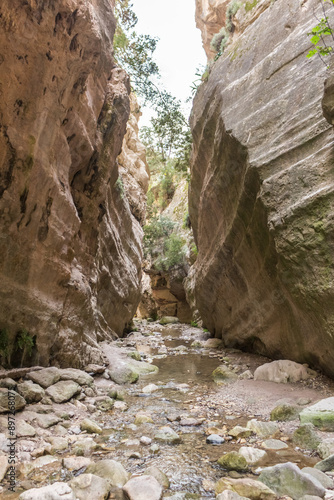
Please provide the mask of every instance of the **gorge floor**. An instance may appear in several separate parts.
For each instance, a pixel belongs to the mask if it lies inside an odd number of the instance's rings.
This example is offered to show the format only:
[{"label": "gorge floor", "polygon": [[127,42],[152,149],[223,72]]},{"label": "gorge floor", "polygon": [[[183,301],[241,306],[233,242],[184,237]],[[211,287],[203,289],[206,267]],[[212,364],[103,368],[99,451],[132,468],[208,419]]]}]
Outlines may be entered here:
[{"label": "gorge floor", "polygon": [[[90,390],[83,388],[79,399],[59,404],[53,403],[28,405],[17,418],[26,420],[36,431],[36,435],[20,437],[17,442],[17,493],[10,493],[4,478],[2,498],[15,500],[23,490],[38,487],[57,481],[70,481],[84,472],[89,461],[96,462],[102,459],[112,459],[121,463],[129,474],[142,475],[151,466],[157,467],[167,475],[171,485],[164,493],[164,499],[179,492],[187,492],[188,496],[179,498],[215,498],[214,485],[222,476],[258,478],[257,466],[251,467],[244,473],[226,471],[216,462],[225,452],[238,451],[243,445],[262,449],[265,439],[256,435],[232,437],[229,433],[236,426],[244,426],[252,419],[268,421],[272,409],[281,403],[299,403],[300,407],[334,395],[334,382],[319,374],[308,380],[292,384],[281,384],[242,378],[251,375],[257,367],[269,361],[263,357],[233,349],[222,348],[216,340],[208,340],[208,334],[201,329],[181,324],[163,325],[142,321],[136,323],[136,330],[127,337],[105,346],[104,351],[111,367],[114,363],[115,349],[126,360],[131,355],[152,363],[160,369],[157,373],[142,375],[135,384],[117,385],[104,375],[95,375],[93,390],[98,399],[114,390],[119,396],[110,411],[97,410]],[[274,437],[287,446],[280,450],[267,450],[266,458],[260,463],[261,468],[291,461],[301,467],[313,467],[320,459],[316,453],[298,449],[292,442],[291,436],[300,423],[297,417],[291,421],[278,423],[278,434]],[[213,369],[222,364],[230,368],[238,377],[222,385],[217,385],[212,378]],[[176,432],[181,441],[175,444],[159,441],[155,437],[159,428],[167,426]],[[85,442],[87,431],[80,430],[80,423],[87,417],[96,422],[103,431],[99,434],[88,434],[92,439]],[[60,420],[47,428],[39,427],[37,415],[57,415]],[[206,443],[207,435],[220,434],[226,441],[218,446]],[[36,457],[51,456],[58,459],[38,467],[33,466]],[[64,459],[72,456],[78,465],[67,468]],[[2,432],[6,434],[5,419],[0,423]],[[331,437],[331,433],[321,433],[323,439]]]}]

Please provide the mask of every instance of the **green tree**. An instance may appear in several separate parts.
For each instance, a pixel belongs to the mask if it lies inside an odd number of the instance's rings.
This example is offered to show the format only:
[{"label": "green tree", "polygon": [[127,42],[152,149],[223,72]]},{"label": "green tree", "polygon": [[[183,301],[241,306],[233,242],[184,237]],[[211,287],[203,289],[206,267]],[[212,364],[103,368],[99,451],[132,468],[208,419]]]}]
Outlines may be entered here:
[{"label": "green tree", "polygon": [[[323,58],[331,54],[333,50],[333,45],[334,39],[333,30],[330,25],[328,17],[324,7],[324,2],[328,0],[324,0],[321,2],[324,18],[318,19],[318,23],[307,35],[311,37],[310,40],[314,47],[308,53],[306,57],[309,58],[313,57],[314,55],[318,55],[324,64],[327,65]],[[334,8],[334,0],[329,0],[329,1]]]}]

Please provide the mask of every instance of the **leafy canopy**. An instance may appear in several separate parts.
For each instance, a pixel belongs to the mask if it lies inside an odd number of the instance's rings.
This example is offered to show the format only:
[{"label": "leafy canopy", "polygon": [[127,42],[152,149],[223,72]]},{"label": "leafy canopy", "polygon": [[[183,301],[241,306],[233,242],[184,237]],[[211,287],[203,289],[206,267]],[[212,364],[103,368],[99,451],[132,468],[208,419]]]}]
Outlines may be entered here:
[{"label": "leafy canopy", "polygon": [[[324,8],[324,4],[322,2],[324,17],[320,19],[318,23],[307,35],[311,37],[310,42],[315,46],[308,53],[306,57],[309,58],[313,57],[314,55],[318,55],[324,64],[326,64],[323,58],[331,54],[333,50],[332,45],[334,41],[333,29],[331,27],[329,23],[329,19]],[[331,4],[334,8],[334,0],[328,0]],[[324,2],[328,1],[324,0],[322,1]],[[330,40],[327,38],[330,37]]]}]

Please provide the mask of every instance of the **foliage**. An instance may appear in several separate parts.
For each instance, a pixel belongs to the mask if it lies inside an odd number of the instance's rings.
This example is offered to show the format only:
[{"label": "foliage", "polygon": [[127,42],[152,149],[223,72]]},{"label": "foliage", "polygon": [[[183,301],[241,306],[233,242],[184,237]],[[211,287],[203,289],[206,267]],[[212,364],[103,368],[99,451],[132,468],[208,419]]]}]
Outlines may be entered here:
[{"label": "foliage", "polygon": [[7,358],[9,350],[8,348],[9,346],[9,342],[8,333],[6,329],[1,329],[0,332],[0,355],[5,358]]},{"label": "foliage", "polygon": [[217,55],[216,54],[216,59],[220,57],[222,54],[229,38],[229,35],[225,27],[222,27],[219,33],[215,34],[212,39],[210,44],[212,49],[216,51]]},{"label": "foliage", "polygon": [[[225,26],[222,27],[219,32],[214,35],[211,41],[210,47],[216,52],[215,60],[217,60],[222,54],[229,39],[230,33],[233,33],[234,29],[233,18],[241,6],[240,0],[233,0],[227,5],[226,12],[226,21]],[[257,1],[258,0],[254,0],[256,5]]]},{"label": "foliage", "polygon": [[248,12],[252,10],[258,3],[258,0],[254,0],[246,2],[245,7],[246,12]]},{"label": "foliage", "polygon": [[191,326],[194,327],[198,327],[198,323],[195,321],[191,321]]},{"label": "foliage", "polygon": [[31,356],[33,347],[34,347],[35,343],[34,339],[29,333],[27,330],[23,329],[24,330],[20,330],[16,339],[17,348],[21,350],[26,350],[28,356]]},{"label": "foliage", "polygon": [[123,199],[125,195],[125,190],[123,180],[120,174],[115,183],[115,187],[118,192],[119,193],[121,198]]},{"label": "foliage", "polygon": [[170,236],[164,243],[163,252],[158,258],[155,263],[155,268],[160,271],[166,271],[170,270],[173,266],[181,265],[184,261],[185,256],[184,241],[179,235],[173,232]]},{"label": "foliage", "polygon": [[237,0],[232,0],[228,5],[226,11],[226,28],[228,32],[233,32],[234,30],[234,25],[232,21],[233,18],[239,9],[241,5],[241,3]]},{"label": "foliage", "polygon": [[143,239],[144,247],[144,254],[146,258],[149,254],[154,255],[154,251],[157,244],[161,239],[166,239],[172,232],[174,228],[175,223],[168,218],[163,216],[157,216],[152,218],[149,224],[144,227],[144,241]]},{"label": "foliage", "polygon": [[[201,65],[196,70],[195,76],[198,77],[192,82],[191,87],[191,96],[194,96],[197,91],[198,88],[201,84],[202,83],[207,81],[210,73],[210,67],[208,64],[207,66]],[[190,96],[187,101],[191,101],[191,97]]]},{"label": "foliage", "polygon": [[[322,2],[324,17],[320,19],[318,23],[307,35],[311,37],[310,40],[315,47],[309,51],[306,57],[309,58],[313,57],[314,55],[318,55],[324,64],[327,66],[323,58],[331,54],[333,50],[332,43],[333,45],[334,39],[333,30],[330,25],[329,21],[324,8],[324,4]],[[334,8],[334,0],[329,0],[329,1]],[[328,37],[330,37],[330,45],[328,42]],[[325,2],[328,0],[322,0]]]}]

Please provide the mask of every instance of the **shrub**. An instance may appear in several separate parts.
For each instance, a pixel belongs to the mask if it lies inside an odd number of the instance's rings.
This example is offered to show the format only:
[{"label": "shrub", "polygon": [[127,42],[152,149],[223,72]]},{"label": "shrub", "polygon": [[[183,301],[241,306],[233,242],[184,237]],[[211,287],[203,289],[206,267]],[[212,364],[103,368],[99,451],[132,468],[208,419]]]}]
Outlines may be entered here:
[{"label": "shrub", "polygon": [[149,224],[144,227],[144,254],[146,258],[149,255],[154,256],[157,247],[163,245],[163,241],[172,233],[175,223],[168,218],[163,216],[160,216],[152,218]]},{"label": "shrub", "polygon": [[125,190],[123,180],[120,174],[116,181],[115,186],[115,187],[117,191],[120,195],[121,199],[123,199],[125,195]]},{"label": "shrub", "polygon": [[3,358],[7,359],[7,358],[9,351],[9,344],[8,333],[6,329],[1,329],[0,332],[0,354]]},{"label": "shrub", "polygon": [[219,33],[215,34],[212,39],[211,44],[211,48],[217,52],[217,56],[219,57],[223,52],[229,38],[229,35],[225,27],[222,27]]},{"label": "shrub", "polygon": [[185,256],[184,241],[178,234],[172,233],[169,238],[165,241],[163,250],[163,254],[156,260],[155,265],[156,269],[162,271],[168,271],[173,267],[177,265],[181,265],[184,261]]},{"label": "shrub", "polygon": [[31,356],[33,347],[34,347],[35,343],[35,342],[34,338],[30,335],[28,331],[23,329],[24,330],[20,330],[18,334],[16,339],[16,343],[17,349],[24,350],[26,351],[29,357]]},{"label": "shrub", "polygon": [[232,21],[233,16],[235,16],[241,5],[239,1],[235,0],[234,0],[227,6],[226,13],[226,27],[227,31],[232,32],[233,32],[234,28],[234,25]]}]

